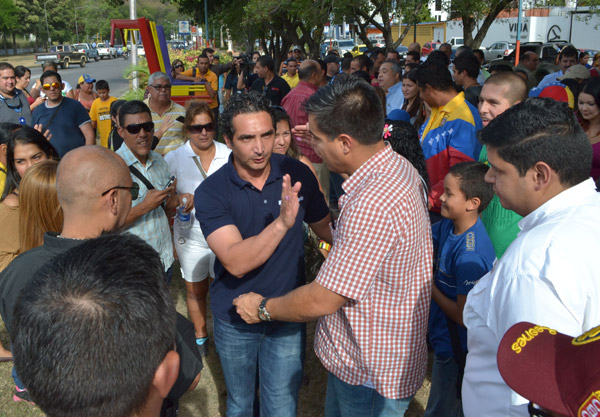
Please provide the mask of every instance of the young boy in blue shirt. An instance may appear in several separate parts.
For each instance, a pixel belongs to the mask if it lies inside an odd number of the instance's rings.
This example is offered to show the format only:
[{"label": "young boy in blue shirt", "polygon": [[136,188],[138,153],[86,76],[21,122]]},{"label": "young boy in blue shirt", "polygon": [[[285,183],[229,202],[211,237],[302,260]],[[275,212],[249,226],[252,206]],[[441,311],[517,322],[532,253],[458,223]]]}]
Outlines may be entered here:
[{"label": "young boy in blue shirt", "polygon": [[494,248],[478,215],[487,207],[493,196],[493,186],[485,182],[484,178],[488,168],[484,164],[477,162],[463,162],[451,167],[444,181],[444,192],[440,199],[442,220],[432,226],[432,232],[435,254],[435,270],[431,309],[429,320],[429,339],[434,351],[434,359],[430,395],[424,417],[455,417],[463,415],[460,397],[460,388],[467,349],[467,338],[462,316],[467,295],[478,280],[492,268],[495,257]]}]

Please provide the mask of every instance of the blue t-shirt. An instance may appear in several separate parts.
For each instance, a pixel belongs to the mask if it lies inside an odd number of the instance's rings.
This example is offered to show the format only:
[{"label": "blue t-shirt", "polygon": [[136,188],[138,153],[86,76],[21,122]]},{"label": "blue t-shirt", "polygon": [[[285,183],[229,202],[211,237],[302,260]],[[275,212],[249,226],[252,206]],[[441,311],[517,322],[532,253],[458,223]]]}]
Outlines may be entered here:
[{"label": "blue t-shirt", "polygon": [[[434,279],[434,285],[446,296],[454,301],[458,300],[457,295],[467,295],[479,279],[492,268],[495,257],[494,248],[480,219],[469,229],[459,236],[453,233],[454,225],[452,221],[445,218],[432,226],[432,235],[436,257],[437,270]],[[447,317],[438,305],[432,299],[429,321],[429,337],[436,356],[443,358],[454,357],[448,326]],[[458,331],[462,346],[465,352],[467,351],[467,329],[457,324]]]},{"label": "blue t-shirt", "polygon": [[251,291],[267,297],[274,297],[283,295],[305,283],[303,240],[303,221],[310,223],[318,222],[327,216],[329,212],[316,178],[310,169],[300,161],[278,154],[271,154],[271,171],[261,191],[248,182],[240,178],[233,164],[232,154],[227,164],[203,181],[196,190],[194,199],[196,215],[205,237],[224,226],[235,225],[244,239],[257,235],[279,216],[283,174],[290,174],[292,184],[300,181],[302,185],[299,195],[300,207],[294,226],[288,231],[273,254],[263,265],[248,273],[242,278],[236,278],[228,272],[217,258],[215,262],[215,279],[210,287],[211,311],[215,317],[230,322],[243,322],[232,304],[233,299],[240,295]]},{"label": "blue t-shirt", "polygon": [[[71,150],[85,145],[85,138],[80,128],[86,123],[92,123],[87,110],[77,101],[67,97],[63,97],[61,104],[55,107],[47,108],[47,102],[35,108],[33,112],[33,124],[43,124],[43,130],[49,129],[52,135],[50,142],[56,149],[61,157]],[[47,124],[56,112],[56,115],[49,125]]]}]

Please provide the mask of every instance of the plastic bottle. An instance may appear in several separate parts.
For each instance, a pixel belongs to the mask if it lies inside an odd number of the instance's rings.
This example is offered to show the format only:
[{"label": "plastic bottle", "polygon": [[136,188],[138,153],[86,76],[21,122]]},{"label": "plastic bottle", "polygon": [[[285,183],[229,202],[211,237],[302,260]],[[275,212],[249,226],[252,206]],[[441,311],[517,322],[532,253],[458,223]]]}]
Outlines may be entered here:
[{"label": "plastic bottle", "polygon": [[177,209],[178,213],[178,227],[182,230],[188,229],[191,228],[192,224],[191,217],[191,212],[184,212],[185,206],[187,203],[187,198],[183,197],[183,204]]}]

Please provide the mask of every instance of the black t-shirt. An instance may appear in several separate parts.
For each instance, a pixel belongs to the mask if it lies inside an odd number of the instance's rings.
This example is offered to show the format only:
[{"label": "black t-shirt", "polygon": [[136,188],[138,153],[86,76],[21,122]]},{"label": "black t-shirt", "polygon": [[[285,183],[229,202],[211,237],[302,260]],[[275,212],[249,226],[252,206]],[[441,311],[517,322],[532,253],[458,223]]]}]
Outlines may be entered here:
[{"label": "black t-shirt", "polygon": [[280,105],[283,98],[289,93],[291,89],[288,83],[282,78],[276,75],[274,77],[268,85],[265,85],[265,82],[263,78],[259,78],[255,81],[253,83],[251,87],[251,91],[257,91],[263,94],[271,101],[272,105]]}]

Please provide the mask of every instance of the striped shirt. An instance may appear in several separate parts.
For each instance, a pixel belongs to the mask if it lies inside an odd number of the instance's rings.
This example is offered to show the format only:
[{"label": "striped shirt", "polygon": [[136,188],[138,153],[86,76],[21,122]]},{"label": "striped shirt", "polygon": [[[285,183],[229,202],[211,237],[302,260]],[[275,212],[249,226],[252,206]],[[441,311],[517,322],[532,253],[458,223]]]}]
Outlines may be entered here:
[{"label": "striped shirt", "polygon": [[[159,130],[165,118],[170,117],[173,124],[162,136],[155,150],[155,151],[163,156],[169,152],[176,149],[185,142],[182,131],[183,123],[176,121],[175,119],[180,116],[185,117],[185,108],[171,100],[171,105],[168,110],[164,112],[162,116],[151,109],[152,119],[155,124],[155,132]],[[143,101],[149,106],[149,98]]]},{"label": "striped shirt", "polygon": [[[173,264],[174,260],[171,234],[168,219],[163,208],[159,206],[153,210],[145,214],[132,223],[124,232],[128,232],[138,236],[151,246],[159,253],[164,266],[165,272]],[[120,155],[128,166],[134,166],[156,189],[160,190],[164,189],[168,182],[170,175],[168,165],[158,153],[151,151],[146,162],[145,166],[135,157],[124,142],[122,146],[115,152]],[[139,185],[139,195],[137,199],[132,201],[132,208],[141,203],[146,197],[148,189],[144,183],[139,179],[135,175],[131,174],[132,180]]]},{"label": "striped shirt", "polygon": [[424,380],[427,362],[426,332],[431,295],[432,273],[432,248],[431,231],[422,184],[418,173],[408,161],[396,153],[387,145],[359,168],[343,185],[346,194],[339,198],[340,215],[333,233],[333,246],[316,279],[320,285],[349,299],[337,312],[319,319],[315,339],[315,352],[327,370],[348,384],[374,386],[377,392],[386,398],[399,399],[411,396],[418,390]]}]

